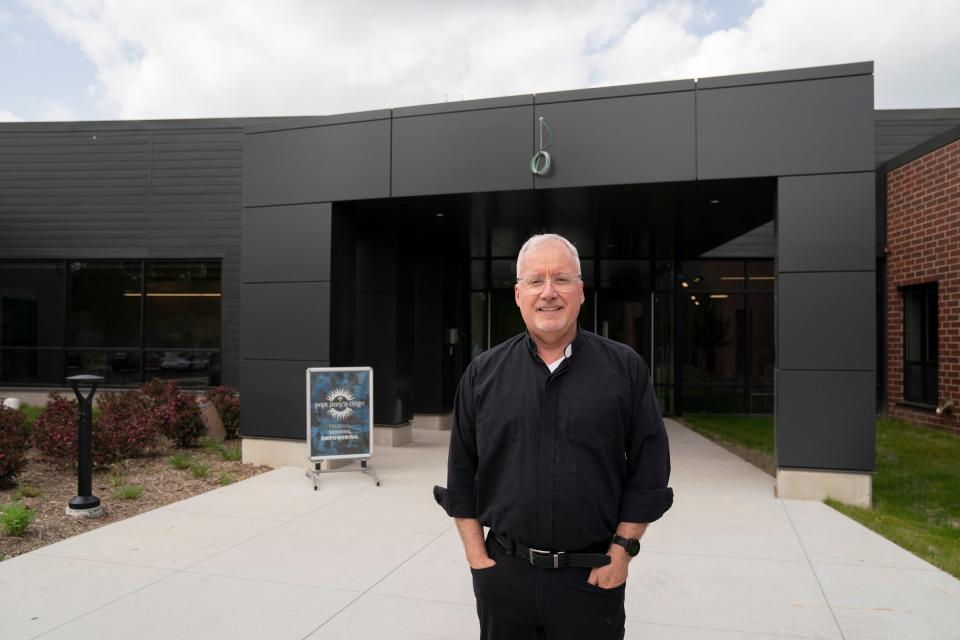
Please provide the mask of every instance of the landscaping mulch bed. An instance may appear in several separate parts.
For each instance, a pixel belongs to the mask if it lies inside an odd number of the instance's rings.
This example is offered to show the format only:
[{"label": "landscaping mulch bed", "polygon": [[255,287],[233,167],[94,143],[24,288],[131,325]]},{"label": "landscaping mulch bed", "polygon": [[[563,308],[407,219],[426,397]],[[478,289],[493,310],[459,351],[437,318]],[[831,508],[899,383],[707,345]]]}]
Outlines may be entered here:
[{"label": "landscaping mulch bed", "polygon": [[[64,513],[70,499],[77,494],[77,477],[75,469],[70,467],[61,468],[39,461],[37,450],[28,452],[28,465],[16,480],[20,486],[28,485],[41,490],[38,497],[21,497],[16,486],[0,488],[0,505],[21,501],[27,506],[36,510],[36,517],[21,537],[9,535],[0,530],[0,561],[102,526],[221,487],[221,474],[226,474],[222,481],[236,482],[269,471],[270,467],[244,464],[239,461],[224,460],[217,452],[208,448],[177,449],[166,445],[147,457],[124,460],[111,468],[95,469],[93,475],[93,494],[100,498],[105,514],[97,518],[75,518]],[[207,477],[195,478],[190,468],[178,470],[171,465],[170,458],[175,453],[187,454],[194,463],[202,463],[208,467]],[[116,486],[120,484],[143,486],[143,492],[138,498],[126,500],[115,496]],[[239,440],[224,442],[225,447],[240,447]]]}]

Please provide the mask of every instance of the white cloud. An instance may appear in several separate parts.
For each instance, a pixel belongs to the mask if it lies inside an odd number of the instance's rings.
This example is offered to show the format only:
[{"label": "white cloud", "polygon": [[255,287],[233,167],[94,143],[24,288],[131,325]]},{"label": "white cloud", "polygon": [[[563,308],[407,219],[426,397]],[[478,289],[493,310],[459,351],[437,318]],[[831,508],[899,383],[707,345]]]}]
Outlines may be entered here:
[{"label": "white cloud", "polygon": [[59,101],[48,101],[43,107],[39,119],[45,121],[71,121],[77,119],[74,110],[68,105]]},{"label": "white cloud", "polygon": [[13,113],[13,112],[6,110],[0,109],[0,122],[21,122],[24,120]]},{"label": "white cloud", "polygon": [[160,3],[123,0],[44,0],[36,8],[58,33],[78,43],[98,68],[91,92],[101,109],[122,118],[192,117],[323,114],[442,101],[444,96],[474,98],[601,85],[717,75],[875,59],[877,107],[960,106],[960,43],[954,26],[960,22],[960,3],[947,0],[920,0],[908,4],[885,1],[867,4],[853,0],[768,0],[754,4],[751,15],[737,27],[697,36],[694,27],[715,20],[715,8],[694,0],[619,0],[591,5],[573,0],[477,3],[462,0],[405,2],[315,2],[308,0],[280,0],[276,2],[172,0]]}]

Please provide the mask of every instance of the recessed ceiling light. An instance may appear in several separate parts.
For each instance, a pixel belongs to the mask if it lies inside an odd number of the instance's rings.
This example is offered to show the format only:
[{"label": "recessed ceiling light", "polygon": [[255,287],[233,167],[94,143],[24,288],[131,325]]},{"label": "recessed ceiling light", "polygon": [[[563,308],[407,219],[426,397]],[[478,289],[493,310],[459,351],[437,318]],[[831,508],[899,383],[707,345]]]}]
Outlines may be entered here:
[{"label": "recessed ceiling light", "polygon": [[708,202],[712,205],[715,205],[720,203],[721,202],[717,199],[712,199]]},{"label": "recessed ceiling light", "polygon": [[443,218],[445,215],[444,213],[440,212],[436,213],[435,212],[435,217],[439,218]]}]

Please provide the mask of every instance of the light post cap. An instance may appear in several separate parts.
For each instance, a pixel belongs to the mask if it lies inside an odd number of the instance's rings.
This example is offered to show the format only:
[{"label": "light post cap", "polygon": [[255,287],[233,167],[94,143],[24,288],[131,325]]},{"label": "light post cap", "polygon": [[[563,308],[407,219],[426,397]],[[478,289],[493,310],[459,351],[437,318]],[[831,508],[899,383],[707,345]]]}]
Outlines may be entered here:
[{"label": "light post cap", "polygon": [[74,384],[88,383],[97,384],[104,381],[105,377],[89,374],[82,374],[65,378],[69,383]]}]

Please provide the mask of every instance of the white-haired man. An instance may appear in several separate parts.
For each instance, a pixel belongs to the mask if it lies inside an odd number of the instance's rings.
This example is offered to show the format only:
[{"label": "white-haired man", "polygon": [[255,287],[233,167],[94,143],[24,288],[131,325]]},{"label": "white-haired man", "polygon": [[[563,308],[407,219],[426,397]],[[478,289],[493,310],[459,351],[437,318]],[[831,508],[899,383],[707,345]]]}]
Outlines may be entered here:
[{"label": "white-haired man", "polygon": [[[545,234],[531,237],[518,252],[515,297],[527,331],[479,355],[468,365],[456,394],[449,456],[447,488],[434,487],[435,498],[456,523],[472,573],[482,640],[624,638],[624,592],[630,560],[639,552],[639,540],[648,525],[672,506],[673,492],[667,486],[670,468],[667,438],[646,363],[631,348],[578,329],[577,318],[584,296],[577,249],[562,236]],[[482,525],[491,528],[485,540]]]}]

